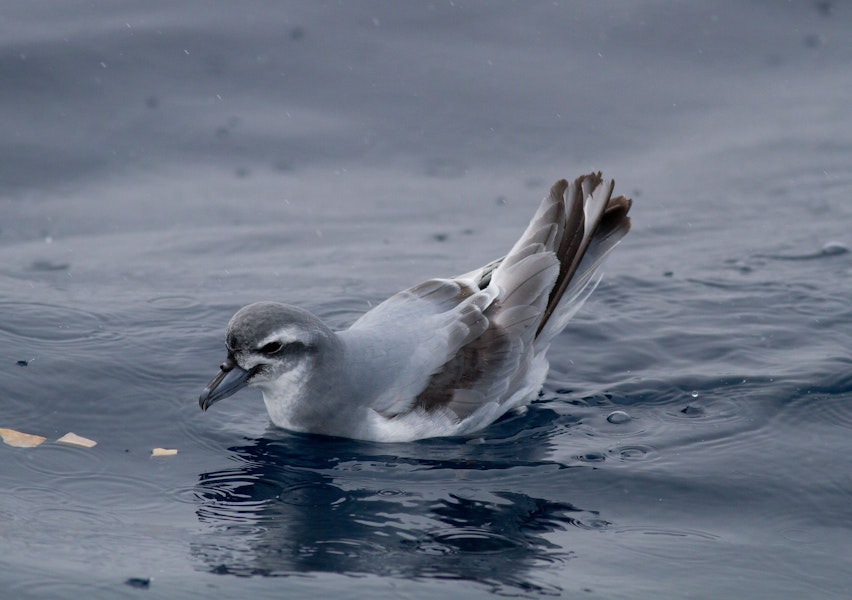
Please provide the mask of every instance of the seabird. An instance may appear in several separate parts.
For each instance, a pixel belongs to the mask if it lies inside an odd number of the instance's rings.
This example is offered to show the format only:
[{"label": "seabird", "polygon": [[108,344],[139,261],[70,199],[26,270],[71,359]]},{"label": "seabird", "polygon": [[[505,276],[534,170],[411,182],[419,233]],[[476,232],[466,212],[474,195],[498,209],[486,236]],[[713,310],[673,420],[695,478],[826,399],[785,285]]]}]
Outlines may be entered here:
[{"label": "seabird", "polygon": [[428,437],[464,435],[482,429],[507,412],[535,399],[548,373],[547,349],[598,283],[597,271],[606,257],[630,229],[630,199],[612,195],[614,181],[604,182],[598,172],[569,181],[556,181],[521,237],[504,257],[457,277],[429,280],[395,294],[363,315],[346,330],[333,331],[309,311],[276,302],[258,302],[240,309],[229,322],[226,335],[227,357],[198,400],[203,410],[247,386],[260,388],[271,422],[288,430],[384,442],[409,441]]}]

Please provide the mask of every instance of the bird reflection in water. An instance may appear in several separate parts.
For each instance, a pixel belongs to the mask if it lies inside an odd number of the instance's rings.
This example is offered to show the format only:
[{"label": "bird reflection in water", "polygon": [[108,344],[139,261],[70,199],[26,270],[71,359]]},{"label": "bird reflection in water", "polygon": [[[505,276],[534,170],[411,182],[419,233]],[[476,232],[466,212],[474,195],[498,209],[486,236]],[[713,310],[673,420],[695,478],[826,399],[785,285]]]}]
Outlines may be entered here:
[{"label": "bird reflection in water", "polygon": [[[519,469],[578,469],[546,461],[494,460],[480,447],[448,441],[416,444],[380,445],[300,434],[288,434],[280,439],[259,439],[231,450],[238,467],[200,475],[196,490],[198,519],[208,527],[192,543],[192,552],[203,570],[238,576],[287,576],[299,574],[324,573],[469,580],[496,590],[510,589],[535,593],[560,592],[550,584],[535,583],[531,570],[561,567],[574,553],[548,540],[546,534],[571,528],[606,529],[609,524],[594,511],[582,510],[566,502],[537,498],[518,491],[522,484],[505,480],[510,469],[516,477]],[[417,452],[417,458],[398,456],[402,449]]]}]

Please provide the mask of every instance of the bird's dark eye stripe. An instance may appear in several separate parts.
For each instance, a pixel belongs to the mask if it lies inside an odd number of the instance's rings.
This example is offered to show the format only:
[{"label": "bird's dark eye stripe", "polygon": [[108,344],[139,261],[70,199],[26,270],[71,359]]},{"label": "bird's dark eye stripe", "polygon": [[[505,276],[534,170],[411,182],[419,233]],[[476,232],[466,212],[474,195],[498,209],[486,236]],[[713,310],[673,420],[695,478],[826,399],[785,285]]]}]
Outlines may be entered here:
[{"label": "bird's dark eye stripe", "polygon": [[285,344],[279,341],[272,341],[259,348],[258,351],[263,354],[268,355],[278,354],[283,352],[290,353],[308,350],[312,348],[299,341],[290,342]]},{"label": "bird's dark eye stripe", "polygon": [[274,354],[278,352],[283,348],[283,344],[278,341],[274,341],[266,344],[259,349],[261,353],[266,354]]}]

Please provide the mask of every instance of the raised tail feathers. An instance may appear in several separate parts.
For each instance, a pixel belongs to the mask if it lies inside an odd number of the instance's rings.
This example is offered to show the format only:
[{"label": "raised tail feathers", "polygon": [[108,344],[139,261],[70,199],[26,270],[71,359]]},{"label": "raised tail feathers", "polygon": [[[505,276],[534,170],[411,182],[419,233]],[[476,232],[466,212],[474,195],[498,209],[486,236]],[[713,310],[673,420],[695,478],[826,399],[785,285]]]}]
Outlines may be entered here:
[{"label": "raised tail feathers", "polygon": [[539,319],[525,319],[525,326],[534,325],[534,333],[522,337],[548,340],[560,332],[594,288],[594,275],[606,257],[630,229],[629,210],[632,202],[623,196],[612,197],[614,181],[604,182],[600,172],[583,175],[570,183],[565,180],[557,181],[539,207],[523,234],[504,258],[480,270],[479,286],[483,288],[494,281],[503,290],[498,307],[489,312],[499,320],[499,313],[521,304],[538,310]]},{"label": "raised tail feathers", "polygon": [[600,172],[581,176],[569,185],[564,180],[556,183],[551,190],[551,195],[560,194],[565,205],[566,222],[565,229],[566,235],[560,243],[557,255],[560,265],[560,271],[537,329],[537,337],[549,338],[561,331],[594,287],[590,286],[595,274],[607,256],[630,230],[630,219],[628,215],[632,201],[624,196],[611,197],[615,181],[604,182]]}]

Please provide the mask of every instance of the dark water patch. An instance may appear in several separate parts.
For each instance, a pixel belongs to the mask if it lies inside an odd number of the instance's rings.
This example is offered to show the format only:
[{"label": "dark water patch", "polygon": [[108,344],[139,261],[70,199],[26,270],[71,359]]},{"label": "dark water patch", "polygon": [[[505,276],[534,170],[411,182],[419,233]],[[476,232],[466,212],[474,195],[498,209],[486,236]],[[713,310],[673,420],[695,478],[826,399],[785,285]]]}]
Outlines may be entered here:
[{"label": "dark water patch", "polygon": [[[453,472],[469,472],[468,477],[476,477],[479,471],[486,477],[489,472],[506,471],[518,468],[565,468],[565,465],[548,460],[548,445],[538,445],[534,429],[529,433],[535,442],[527,448],[519,448],[519,440],[511,438],[432,438],[409,444],[374,444],[313,435],[294,434],[277,430],[269,430],[270,438],[256,440],[255,449],[272,465],[278,465],[281,469],[302,468],[327,473],[373,471],[377,469],[395,471],[397,478],[405,475],[430,477],[430,473]],[[304,454],[297,450],[304,445],[314,448],[313,452]]]},{"label": "dark water patch", "polygon": [[42,272],[65,271],[70,268],[70,263],[60,262],[55,262],[48,260],[36,260],[31,263],[30,268],[31,271]]},{"label": "dark water patch", "polygon": [[819,394],[843,396],[852,392],[852,359],[840,350],[836,355],[827,353],[820,362],[822,368],[818,371],[805,374],[799,374],[780,383],[784,384],[783,390],[790,389],[792,390],[783,397],[797,397],[801,394]]},{"label": "dark water patch", "polygon": [[143,578],[133,577],[125,580],[124,584],[136,589],[149,589],[151,582],[151,578]]},{"label": "dark water patch", "polygon": [[[579,422],[579,417],[570,414],[564,415],[552,410],[546,401],[533,404],[509,413],[490,426],[480,435],[474,434],[465,441],[469,445],[481,445],[479,452],[484,456],[502,457],[510,461],[519,460],[535,461],[537,457],[546,456],[547,449],[551,447],[551,441],[562,432],[568,430]],[[423,444],[431,446],[432,442],[424,439]]]},{"label": "dark water patch", "polygon": [[483,529],[462,527],[449,530],[432,532],[431,537],[433,544],[420,550],[429,553],[436,553],[444,555],[451,554],[490,554],[515,551],[517,547],[517,542],[509,537]]},{"label": "dark water patch", "polygon": [[[259,439],[254,445],[233,449],[239,456],[241,467],[202,475],[196,488],[198,518],[216,531],[197,538],[192,550],[205,569],[222,574],[280,576],[303,572],[322,571],[402,577],[440,577],[496,585],[509,590],[530,584],[524,574],[532,565],[558,567],[570,555],[542,537],[549,532],[577,528],[593,531],[609,527],[596,513],[582,510],[568,504],[508,491],[487,492],[482,486],[493,487],[492,479],[468,480],[456,478],[460,465],[447,460],[440,466],[429,460],[402,459],[382,454],[348,458],[339,451],[357,445],[350,442],[316,439],[312,445],[326,456],[303,457],[301,466],[290,459],[306,440],[298,435],[272,444]],[[417,483],[421,474],[438,468],[444,472],[443,485],[430,477],[426,486]],[[236,529],[242,532],[242,546],[221,547]],[[324,441],[330,442],[330,448],[323,448]],[[404,493],[393,487],[403,485]]]},{"label": "dark water patch", "polygon": [[696,418],[705,416],[705,410],[700,406],[693,404],[688,404],[682,408],[681,408],[679,412],[687,417]]},{"label": "dark water patch", "polygon": [[343,503],[347,501],[347,496],[341,492],[341,490],[334,486],[321,483],[311,483],[306,485],[298,484],[285,489],[276,498],[283,503],[299,506],[315,506],[319,505],[331,507]]}]

